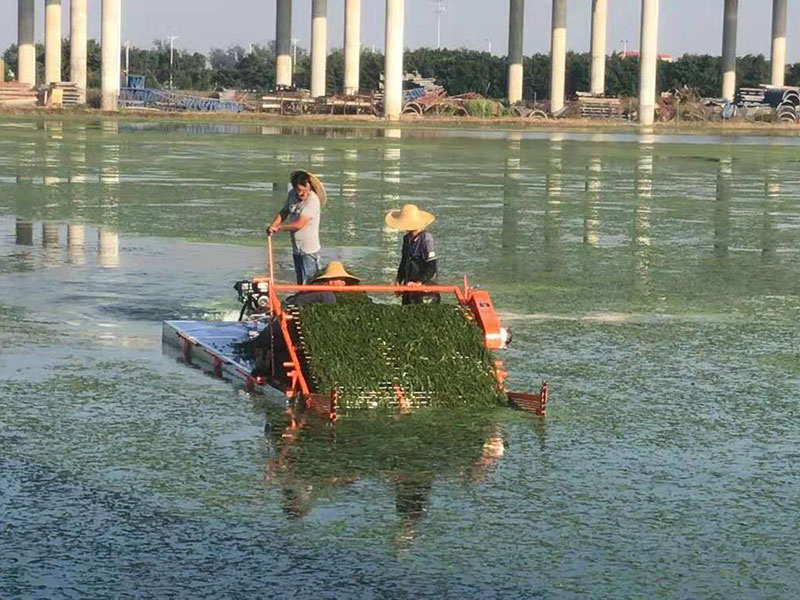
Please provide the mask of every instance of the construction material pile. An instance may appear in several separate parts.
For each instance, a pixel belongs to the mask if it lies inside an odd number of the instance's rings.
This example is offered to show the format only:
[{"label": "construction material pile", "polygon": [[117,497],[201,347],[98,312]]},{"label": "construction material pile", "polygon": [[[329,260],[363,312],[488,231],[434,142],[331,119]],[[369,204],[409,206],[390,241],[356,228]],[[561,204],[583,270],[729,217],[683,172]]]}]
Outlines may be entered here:
[{"label": "construction material pile", "polygon": [[501,396],[494,374],[493,356],[486,348],[479,328],[469,321],[469,313],[460,307],[452,305],[417,305],[405,306],[364,303],[341,303],[333,305],[311,304],[297,309],[297,322],[305,373],[311,390],[321,394],[337,393],[340,409],[416,407],[421,406],[446,407],[494,407]]}]

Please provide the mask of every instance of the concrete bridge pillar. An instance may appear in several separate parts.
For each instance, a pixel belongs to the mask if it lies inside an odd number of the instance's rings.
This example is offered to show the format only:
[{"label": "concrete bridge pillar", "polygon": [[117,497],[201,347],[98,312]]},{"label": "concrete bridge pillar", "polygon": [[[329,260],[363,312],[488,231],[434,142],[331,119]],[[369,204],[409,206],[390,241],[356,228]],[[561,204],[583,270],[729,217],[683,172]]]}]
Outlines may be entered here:
[{"label": "concrete bridge pillar", "polygon": [[722,97],[728,101],[733,101],[736,89],[736,71],[735,73],[736,62],[737,28],[738,24],[738,4],[739,0],[725,0],[724,9],[722,52],[723,73],[722,90]]},{"label": "concrete bridge pillar", "polygon": [[314,98],[326,95],[326,74],[327,52],[327,16],[328,12],[327,7],[328,3],[327,0],[312,0],[312,29],[311,52],[311,94]]},{"label": "concrete bridge pillar", "polygon": [[773,0],[772,39],[771,52],[772,76],[771,81],[772,85],[783,86],[785,81],[786,59],[786,40],[787,18],[787,0]]},{"label": "concrete bridge pillar", "polygon": [[592,25],[591,48],[592,63],[591,70],[591,93],[595,95],[603,95],[605,91],[605,78],[607,34],[608,0],[592,0]]},{"label": "concrete bridge pillar", "polygon": [[390,120],[396,120],[400,118],[402,110],[403,95],[402,91],[403,69],[404,34],[404,16],[405,0],[386,0],[385,31],[385,49],[384,116]]},{"label": "concrete bridge pillar", "polygon": [[45,0],[45,83],[60,82],[61,78],[62,50],[61,27],[62,21],[62,13],[61,0]]},{"label": "concrete bridge pillar", "polygon": [[87,0],[70,0],[70,80],[78,85],[82,103],[86,102],[87,70]]},{"label": "concrete bridge pillar", "polygon": [[658,22],[659,0],[642,0],[641,21],[640,70],[639,95],[639,120],[641,125],[652,125],[655,117],[656,99],[656,81],[658,34]]},{"label": "concrete bridge pillar", "polygon": [[18,0],[18,49],[17,80],[32,87],[36,85],[36,72],[35,39],[34,35],[35,27],[35,0]]},{"label": "concrete bridge pillar", "polygon": [[508,97],[509,103],[513,104],[521,101],[523,97],[523,53],[524,31],[524,0],[510,0],[509,9],[508,89]]},{"label": "concrete bridge pillar", "polygon": [[566,63],[566,18],[567,4],[566,0],[553,0],[552,5],[551,57],[551,113],[558,113],[564,106]]},{"label": "concrete bridge pillar", "polygon": [[346,0],[345,7],[345,25],[344,58],[345,62],[344,69],[344,94],[349,95],[358,94],[360,87],[360,64],[361,42],[361,0]]},{"label": "concrete bridge pillar", "polygon": [[117,111],[120,87],[121,56],[121,0],[102,0],[101,50],[102,56],[101,93],[101,109],[107,111]]},{"label": "concrete bridge pillar", "polygon": [[292,22],[292,0],[277,0],[276,27],[276,86],[292,86],[292,73],[293,69],[292,60],[291,42]]}]

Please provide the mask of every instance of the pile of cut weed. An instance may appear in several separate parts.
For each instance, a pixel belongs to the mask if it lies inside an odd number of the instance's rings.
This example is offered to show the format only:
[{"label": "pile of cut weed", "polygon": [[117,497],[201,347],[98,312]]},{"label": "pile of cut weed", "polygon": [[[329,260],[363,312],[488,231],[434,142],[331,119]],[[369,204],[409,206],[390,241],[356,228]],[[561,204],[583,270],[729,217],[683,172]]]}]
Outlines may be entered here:
[{"label": "pile of cut weed", "polygon": [[398,407],[401,397],[412,406],[453,407],[486,407],[495,405],[501,397],[493,373],[493,357],[485,346],[481,330],[468,319],[469,312],[455,305],[395,305],[346,303],[330,305],[315,304],[299,307],[298,319],[307,377],[310,386],[319,393],[330,394],[336,389],[342,409]]}]

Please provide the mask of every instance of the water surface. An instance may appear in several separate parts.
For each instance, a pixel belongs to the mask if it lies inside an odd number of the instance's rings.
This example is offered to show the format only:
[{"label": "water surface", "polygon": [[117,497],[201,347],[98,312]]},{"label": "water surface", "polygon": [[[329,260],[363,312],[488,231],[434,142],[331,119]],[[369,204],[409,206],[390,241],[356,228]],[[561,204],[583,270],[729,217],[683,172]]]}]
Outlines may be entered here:
[{"label": "water surface", "polygon": [[[795,533],[800,512],[798,311],[800,163],[797,138],[429,130],[314,128],[4,118],[0,123],[0,592],[1,598],[148,597],[450,597],[511,598],[706,597],[795,598],[800,547]],[[411,201],[432,212],[442,281],[458,283],[464,275],[489,290],[515,341],[503,354],[513,389],[528,391],[548,379],[553,399],[546,421],[503,409],[484,414],[436,413],[392,421],[365,418],[338,427],[295,430],[271,403],[175,362],[161,353],[162,320],[231,318],[237,309],[232,282],[264,269],[263,227],[285,198],[287,174],[299,166],[321,174],[330,192],[322,229],[325,260],[342,260],[366,281],[391,281],[399,258],[400,238],[383,227],[384,212]],[[278,239],[279,275],[292,275],[287,239]]]}]

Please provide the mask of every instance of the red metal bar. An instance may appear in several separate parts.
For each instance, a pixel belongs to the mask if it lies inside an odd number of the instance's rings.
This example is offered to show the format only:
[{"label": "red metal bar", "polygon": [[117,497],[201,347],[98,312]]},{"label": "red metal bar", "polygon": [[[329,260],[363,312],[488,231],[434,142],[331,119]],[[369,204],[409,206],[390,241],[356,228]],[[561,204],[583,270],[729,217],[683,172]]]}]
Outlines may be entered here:
[{"label": "red metal bar", "polygon": [[543,417],[546,416],[546,412],[549,394],[547,381],[543,383],[539,394],[530,394],[515,392],[508,392],[507,397],[512,405],[521,410],[527,411]]},{"label": "red metal bar", "polygon": [[[412,286],[406,285],[364,285],[332,286],[324,284],[288,284],[276,283],[270,287],[277,292],[333,292],[337,293],[346,292],[389,293],[400,293],[404,292],[421,293],[453,293],[461,303],[466,302],[465,292],[457,286],[427,285]],[[254,278],[253,282],[258,282],[260,278]]]},{"label": "red metal bar", "polygon": [[299,391],[308,399],[310,392],[301,368],[300,362],[288,329],[286,314],[280,314],[278,318],[281,328],[293,366],[292,368],[295,374],[292,378],[294,391],[299,387]]},{"label": "red metal bar", "polygon": [[270,288],[274,285],[273,257],[272,236],[271,234],[268,234],[268,258],[269,278]]}]

